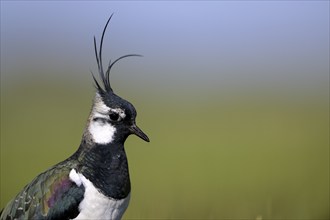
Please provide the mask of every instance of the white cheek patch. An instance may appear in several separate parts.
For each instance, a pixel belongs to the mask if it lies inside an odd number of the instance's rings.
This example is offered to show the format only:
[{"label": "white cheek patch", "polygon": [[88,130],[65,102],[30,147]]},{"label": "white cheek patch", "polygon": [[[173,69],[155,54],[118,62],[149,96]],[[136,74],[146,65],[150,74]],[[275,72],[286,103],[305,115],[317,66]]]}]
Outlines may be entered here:
[{"label": "white cheek patch", "polygon": [[114,138],[114,136],[116,131],[115,127],[110,124],[106,122],[102,122],[101,120],[95,120],[97,121],[92,120],[90,124],[88,129],[95,143],[102,144],[107,144],[111,142]]}]

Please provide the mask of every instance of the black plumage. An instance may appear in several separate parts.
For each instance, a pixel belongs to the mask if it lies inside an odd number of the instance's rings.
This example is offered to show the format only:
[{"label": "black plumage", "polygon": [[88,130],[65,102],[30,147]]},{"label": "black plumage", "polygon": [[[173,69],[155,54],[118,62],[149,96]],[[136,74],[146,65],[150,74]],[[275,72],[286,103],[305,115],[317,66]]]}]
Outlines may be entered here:
[{"label": "black plumage", "polygon": [[99,50],[97,49],[97,45],[95,35],[94,38],[94,48],[96,60],[97,61],[98,71],[99,75],[104,86],[104,90],[98,82],[93,74],[93,78],[98,90],[101,94],[110,93],[114,92],[113,91],[110,84],[110,80],[109,78],[111,69],[114,65],[116,63],[120,60],[127,57],[136,56],[142,56],[138,54],[128,54],[120,57],[115,60],[112,63],[110,59],[106,72],[104,72],[102,60],[102,55],[103,41],[107,27],[113,15],[113,13],[109,18],[106,24],[102,33],[101,42],[100,40]]}]

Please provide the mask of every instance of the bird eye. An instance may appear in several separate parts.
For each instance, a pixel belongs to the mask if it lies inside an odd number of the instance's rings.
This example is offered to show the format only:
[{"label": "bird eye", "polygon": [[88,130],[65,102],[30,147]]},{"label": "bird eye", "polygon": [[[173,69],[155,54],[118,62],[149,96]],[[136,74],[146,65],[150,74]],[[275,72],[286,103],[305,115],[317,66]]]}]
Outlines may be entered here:
[{"label": "bird eye", "polygon": [[110,119],[113,121],[118,121],[119,117],[119,114],[116,112],[111,112],[109,115]]}]

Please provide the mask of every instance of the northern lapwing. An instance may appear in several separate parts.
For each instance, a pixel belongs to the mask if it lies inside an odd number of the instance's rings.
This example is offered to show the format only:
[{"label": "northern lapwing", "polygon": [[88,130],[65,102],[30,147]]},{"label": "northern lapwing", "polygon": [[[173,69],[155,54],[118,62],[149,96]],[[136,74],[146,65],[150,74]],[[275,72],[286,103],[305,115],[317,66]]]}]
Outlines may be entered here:
[{"label": "northern lapwing", "polygon": [[120,219],[129,205],[131,187],[127,158],[124,147],[124,142],[130,134],[134,134],[149,143],[149,139],[143,131],[136,126],[135,120],[137,113],[132,104],[114,93],[111,87],[109,77],[111,69],[115,63],[126,57],[140,55],[132,54],[122,56],[110,63],[104,72],[102,61],[102,47],[104,35],[112,16],[111,14],[104,28],[98,50],[95,36],[94,40],[94,46],[100,81],[92,74],[96,89],[96,93],[79,148],[72,156],[40,174],[27,185],[23,189],[16,197],[12,199],[2,211],[0,220],[15,219],[45,219],[49,220],[60,219]]}]

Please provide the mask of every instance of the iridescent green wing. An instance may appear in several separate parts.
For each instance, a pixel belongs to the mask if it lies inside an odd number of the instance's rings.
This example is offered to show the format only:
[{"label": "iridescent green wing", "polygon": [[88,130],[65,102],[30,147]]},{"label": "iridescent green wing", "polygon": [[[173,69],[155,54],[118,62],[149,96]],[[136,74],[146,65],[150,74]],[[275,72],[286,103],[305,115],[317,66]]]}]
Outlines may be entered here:
[{"label": "iridescent green wing", "polygon": [[29,184],[13,199],[12,199],[4,209],[1,215],[1,220],[4,219],[71,219],[75,217],[79,214],[79,204],[83,198],[84,192],[84,186],[78,186],[70,180],[69,175],[70,171],[74,167],[72,163],[67,162],[65,163],[59,164],[39,175]]}]

